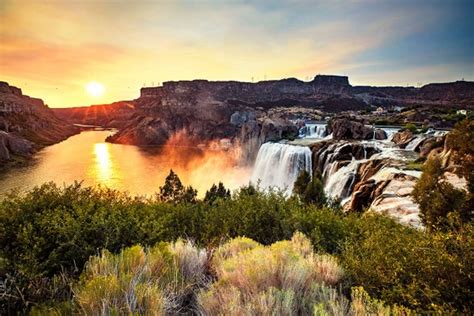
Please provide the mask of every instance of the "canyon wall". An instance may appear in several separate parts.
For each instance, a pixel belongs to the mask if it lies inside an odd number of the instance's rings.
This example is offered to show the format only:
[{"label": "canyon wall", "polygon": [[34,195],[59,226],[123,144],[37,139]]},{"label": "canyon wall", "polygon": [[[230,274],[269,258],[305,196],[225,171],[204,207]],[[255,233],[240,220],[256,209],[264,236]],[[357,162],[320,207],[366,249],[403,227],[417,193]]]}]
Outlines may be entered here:
[{"label": "canyon wall", "polygon": [[83,108],[65,109],[54,110],[62,117],[70,122],[119,128],[116,134],[108,138],[110,142],[143,146],[163,145],[173,134],[183,131],[198,144],[214,140],[230,141],[233,146],[242,146],[245,159],[253,160],[259,147],[265,141],[296,137],[298,126],[295,122],[299,119],[321,119],[325,113],[352,110],[364,110],[375,104],[388,107],[396,105],[430,104],[434,106],[442,106],[474,108],[474,82],[464,82],[430,85],[421,88],[407,87],[371,87],[350,85],[348,77],[340,76],[318,75],[311,81],[306,82],[293,78],[278,80],[263,81],[255,83],[231,81],[213,81],[201,80],[164,82],[162,86],[141,88],[139,99]]},{"label": "canyon wall", "polygon": [[18,157],[27,157],[43,146],[54,144],[78,132],[72,125],[61,120],[44,103],[41,99],[33,98],[22,94],[22,90],[5,82],[0,82],[0,167],[4,166],[10,161],[16,161]]}]

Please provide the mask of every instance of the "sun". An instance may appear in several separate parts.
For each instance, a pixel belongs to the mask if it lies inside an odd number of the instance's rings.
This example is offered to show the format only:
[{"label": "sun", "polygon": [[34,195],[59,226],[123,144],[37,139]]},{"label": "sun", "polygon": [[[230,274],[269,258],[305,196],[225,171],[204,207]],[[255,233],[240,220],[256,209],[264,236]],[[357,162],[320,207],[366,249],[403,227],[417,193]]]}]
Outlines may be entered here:
[{"label": "sun", "polygon": [[90,96],[97,97],[99,97],[103,95],[105,91],[105,88],[101,83],[94,81],[87,83],[85,87],[87,92]]}]

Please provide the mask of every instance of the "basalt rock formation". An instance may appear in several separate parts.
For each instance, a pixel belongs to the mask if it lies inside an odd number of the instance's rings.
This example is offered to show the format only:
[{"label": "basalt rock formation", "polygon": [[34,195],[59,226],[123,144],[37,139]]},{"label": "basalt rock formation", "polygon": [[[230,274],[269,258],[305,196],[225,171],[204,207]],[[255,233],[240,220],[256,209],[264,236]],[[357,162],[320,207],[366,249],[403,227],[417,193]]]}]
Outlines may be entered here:
[{"label": "basalt rock formation", "polygon": [[[111,142],[144,146],[162,145],[176,132],[184,132],[197,142],[205,142],[209,140],[229,139],[235,144],[248,148],[257,148],[262,142],[286,137],[291,138],[296,136],[294,121],[299,118],[314,119],[323,112],[339,112],[345,110],[362,110],[374,105],[378,105],[390,107],[395,105],[430,104],[443,106],[457,104],[469,108],[474,107],[474,82],[460,82],[445,84],[429,85],[421,88],[407,87],[385,87],[351,86],[347,77],[318,75],[311,81],[306,82],[293,78],[252,83],[232,81],[213,81],[201,80],[164,82],[162,86],[141,88],[139,99],[111,104],[80,108],[55,110],[59,116],[70,122],[119,128],[118,132],[106,140]],[[375,133],[368,127],[363,124],[351,123],[350,127],[342,131],[344,124],[336,128],[336,140],[339,133],[341,139],[351,138],[362,139],[382,139],[385,135],[379,131]],[[298,114],[293,110],[299,108]],[[314,111],[321,111],[317,115]],[[257,153],[253,152],[249,157]]]},{"label": "basalt rock formation", "polygon": [[76,128],[69,124],[63,122],[45,105],[41,99],[33,98],[23,95],[21,89],[9,85],[5,82],[0,82],[0,166],[4,166],[8,161],[12,161],[19,157],[27,157],[40,148],[44,146],[56,143],[78,132]]}]

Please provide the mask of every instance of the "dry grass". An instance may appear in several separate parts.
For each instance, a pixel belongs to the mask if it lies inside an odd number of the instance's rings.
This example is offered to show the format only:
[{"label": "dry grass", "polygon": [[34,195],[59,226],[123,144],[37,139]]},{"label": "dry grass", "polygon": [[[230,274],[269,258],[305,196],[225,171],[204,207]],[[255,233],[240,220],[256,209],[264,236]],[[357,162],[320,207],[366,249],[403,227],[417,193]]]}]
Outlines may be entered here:
[{"label": "dry grass", "polygon": [[196,309],[195,304],[195,295],[197,288],[202,286],[205,281],[204,273],[208,258],[206,251],[198,249],[190,242],[178,241],[173,244],[160,244],[150,249],[146,250],[140,246],[134,246],[123,250],[120,254],[114,255],[106,251],[100,256],[91,258],[82,277],[81,285],[76,289],[75,299],[81,311],[85,314],[103,315],[118,314],[136,314],[159,315],[166,313],[175,313],[184,312]]},{"label": "dry grass", "polygon": [[205,313],[211,315],[226,315],[230,314],[247,315],[282,315],[311,314],[314,303],[318,301],[322,287],[326,289],[326,285],[336,285],[342,276],[342,270],[334,259],[329,256],[321,256],[313,253],[310,241],[302,234],[296,233],[291,240],[278,242],[268,246],[261,245],[246,239],[233,240],[219,248],[216,252],[217,258],[212,259],[213,267],[218,279],[207,291],[203,291],[199,297],[201,305]]},{"label": "dry grass", "polygon": [[[180,314],[207,315],[350,315],[358,316],[367,315],[410,315],[409,311],[399,307],[386,306],[381,302],[370,298],[362,288],[353,288],[351,302],[336,289],[343,275],[342,269],[332,256],[315,254],[309,239],[297,232],[291,240],[280,241],[266,247],[248,238],[238,238],[231,240],[217,249],[211,261],[207,251],[196,247],[192,243],[180,240],[172,244],[162,243],[150,249],[145,249],[140,246],[128,247],[116,256],[104,250],[101,256],[91,258],[82,276],[81,285],[76,288],[75,300],[80,312],[89,315],[133,314],[146,315]],[[207,277],[210,271],[215,274],[214,283]]]}]

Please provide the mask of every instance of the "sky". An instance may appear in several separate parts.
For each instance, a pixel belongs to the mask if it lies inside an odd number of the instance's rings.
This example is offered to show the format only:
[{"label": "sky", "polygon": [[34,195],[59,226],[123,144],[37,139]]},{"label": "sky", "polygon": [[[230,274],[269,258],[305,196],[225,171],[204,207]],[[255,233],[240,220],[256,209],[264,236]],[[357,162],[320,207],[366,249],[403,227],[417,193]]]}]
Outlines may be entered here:
[{"label": "sky", "polygon": [[[41,98],[51,107],[83,106],[138,98],[140,87],[160,85],[164,81],[197,79],[254,81],[293,77],[310,81],[316,74],[331,74],[348,75],[351,85],[413,85],[460,80],[474,80],[474,0],[417,1],[350,0],[222,1],[174,1],[66,0],[62,1],[18,0],[0,0],[0,80],[22,88],[24,94]],[[86,85],[91,82],[98,82],[105,87],[104,95],[94,96],[87,92]]]}]

